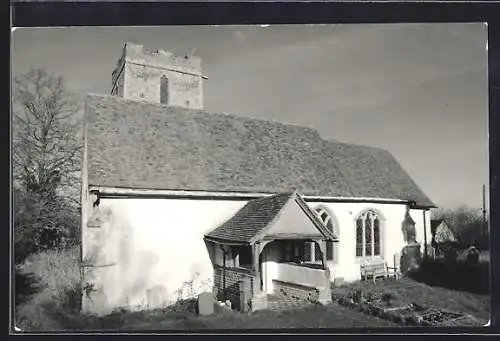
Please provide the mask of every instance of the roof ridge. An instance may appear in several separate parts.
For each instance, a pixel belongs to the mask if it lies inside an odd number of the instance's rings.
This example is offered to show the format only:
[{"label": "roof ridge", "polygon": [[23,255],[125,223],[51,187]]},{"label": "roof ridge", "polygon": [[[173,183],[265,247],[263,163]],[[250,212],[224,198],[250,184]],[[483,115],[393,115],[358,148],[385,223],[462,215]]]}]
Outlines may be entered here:
[{"label": "roof ridge", "polygon": [[[210,111],[206,109],[196,109],[158,103],[124,98],[112,95],[92,93],[87,93],[86,98],[90,99],[93,97],[104,99],[114,100],[129,103],[147,105],[154,107],[173,108],[193,114],[208,116],[223,116],[246,121],[256,121],[270,123],[283,126],[294,127],[304,129],[314,133],[321,139],[322,138],[317,128],[312,126],[308,126],[291,122],[286,122],[275,119],[271,119],[259,117],[254,117],[246,115],[241,115],[225,112]],[[158,113],[156,116],[160,116]]]}]

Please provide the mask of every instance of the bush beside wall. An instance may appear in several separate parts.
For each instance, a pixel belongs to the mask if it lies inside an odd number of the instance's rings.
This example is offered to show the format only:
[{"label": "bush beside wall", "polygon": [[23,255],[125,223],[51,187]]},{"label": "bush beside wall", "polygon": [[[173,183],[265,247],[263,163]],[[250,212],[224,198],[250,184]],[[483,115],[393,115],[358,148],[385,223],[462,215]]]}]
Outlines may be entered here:
[{"label": "bush beside wall", "polygon": [[81,282],[79,260],[79,248],[64,250],[50,250],[31,255],[17,268],[17,281],[30,278],[30,282],[24,293],[19,292],[15,309],[15,323],[17,327],[26,330],[58,330],[64,327],[64,315],[73,314],[79,314],[81,299]]},{"label": "bush beside wall", "polygon": [[487,294],[490,292],[489,277],[489,263],[468,264],[456,262],[452,263],[448,262],[440,262],[431,260],[427,260],[422,262],[418,270],[410,274],[410,277],[416,280],[432,286],[438,286],[456,290],[461,290],[481,294]]}]

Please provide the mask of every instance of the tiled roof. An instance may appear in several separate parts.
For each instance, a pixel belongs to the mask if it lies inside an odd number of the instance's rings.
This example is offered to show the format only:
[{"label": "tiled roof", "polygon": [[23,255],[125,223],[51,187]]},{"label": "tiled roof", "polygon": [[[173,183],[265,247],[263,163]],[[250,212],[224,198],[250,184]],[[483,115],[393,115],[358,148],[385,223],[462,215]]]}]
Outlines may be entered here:
[{"label": "tiled roof", "polygon": [[316,196],[413,200],[418,206],[433,207],[433,203],[420,189],[389,152],[381,149],[351,144],[323,140],[317,131],[311,128],[259,119],[207,112],[101,95],[89,95],[86,102],[87,168],[89,185],[122,188],[240,192],[283,193],[293,188],[306,196]]},{"label": "tiled roof", "polygon": [[275,218],[290,199],[294,193],[285,193],[251,200],[232,217],[221,225],[210,232],[206,236],[212,239],[218,239],[226,241],[240,242],[249,243],[253,238],[267,227]]}]

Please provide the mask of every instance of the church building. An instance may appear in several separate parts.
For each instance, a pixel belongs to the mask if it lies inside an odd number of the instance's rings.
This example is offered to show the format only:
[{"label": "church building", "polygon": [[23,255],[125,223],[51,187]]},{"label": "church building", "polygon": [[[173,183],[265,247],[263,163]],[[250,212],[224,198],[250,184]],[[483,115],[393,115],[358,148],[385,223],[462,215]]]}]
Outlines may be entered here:
[{"label": "church building", "polygon": [[200,58],[191,55],[177,56],[165,50],[153,50],[127,42],[113,72],[110,95],[88,94],[85,107],[82,182],[82,254],[84,286],[83,310],[91,312],[106,313],[118,308],[139,309],[159,307],[174,302],[179,296],[194,295],[201,291],[212,291],[218,298],[235,300],[234,304],[252,310],[267,308],[266,297],[281,292],[294,292],[325,303],[331,300],[330,283],[360,280],[361,265],[384,261],[390,266],[397,266],[404,248],[413,247],[424,253],[431,240],[430,209],[436,207],[390,153],[382,149],[323,139],[316,130],[298,125],[221,113],[209,112],[203,109],[203,82],[207,79],[202,72]]}]

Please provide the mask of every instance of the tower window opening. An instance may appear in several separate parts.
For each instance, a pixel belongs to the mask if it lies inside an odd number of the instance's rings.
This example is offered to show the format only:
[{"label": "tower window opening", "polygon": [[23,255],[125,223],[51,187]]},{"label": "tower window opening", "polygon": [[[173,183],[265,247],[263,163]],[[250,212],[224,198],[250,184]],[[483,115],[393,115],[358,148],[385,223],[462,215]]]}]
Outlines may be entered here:
[{"label": "tower window opening", "polygon": [[168,86],[168,79],[166,76],[162,76],[160,82],[160,103],[164,104],[168,104],[169,99]]}]

